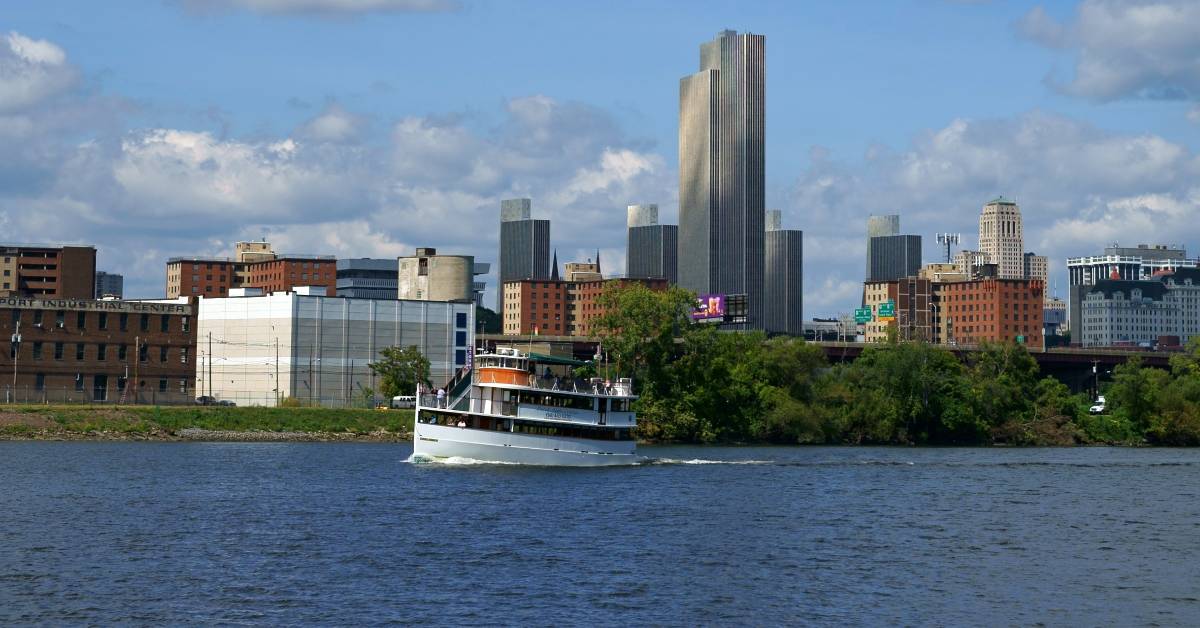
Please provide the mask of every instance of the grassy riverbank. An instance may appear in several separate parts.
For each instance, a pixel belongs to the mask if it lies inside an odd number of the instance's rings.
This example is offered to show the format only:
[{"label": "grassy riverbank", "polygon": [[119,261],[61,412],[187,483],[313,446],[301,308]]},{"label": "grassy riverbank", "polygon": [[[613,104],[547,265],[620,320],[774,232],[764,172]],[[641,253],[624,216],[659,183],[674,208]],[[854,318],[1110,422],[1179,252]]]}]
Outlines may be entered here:
[{"label": "grassy riverbank", "polygon": [[221,407],[183,406],[175,407],[131,406],[19,406],[0,406],[0,439],[20,439],[93,438],[169,440],[195,436],[197,430],[215,433],[229,433],[234,436],[251,433],[291,433],[309,435],[311,440],[355,439],[394,440],[407,438],[412,424],[412,410],[395,410],[295,408]]}]

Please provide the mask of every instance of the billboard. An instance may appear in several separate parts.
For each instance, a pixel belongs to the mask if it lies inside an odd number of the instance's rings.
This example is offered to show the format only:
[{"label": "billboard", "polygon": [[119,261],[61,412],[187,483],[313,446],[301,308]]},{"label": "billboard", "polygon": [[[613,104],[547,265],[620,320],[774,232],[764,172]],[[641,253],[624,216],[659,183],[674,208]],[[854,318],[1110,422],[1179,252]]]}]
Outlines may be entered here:
[{"label": "billboard", "polygon": [[725,294],[707,294],[698,296],[696,308],[693,311],[691,316],[694,321],[720,321],[724,319],[726,312]]}]

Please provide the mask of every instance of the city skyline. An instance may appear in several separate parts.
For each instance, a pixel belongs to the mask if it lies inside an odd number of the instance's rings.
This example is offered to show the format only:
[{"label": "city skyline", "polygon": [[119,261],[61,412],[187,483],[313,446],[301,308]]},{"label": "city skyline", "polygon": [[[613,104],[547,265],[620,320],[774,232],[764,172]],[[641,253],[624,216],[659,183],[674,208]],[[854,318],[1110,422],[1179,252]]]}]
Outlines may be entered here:
[{"label": "city skyline", "polygon": [[[1027,249],[1050,257],[1050,284],[1065,294],[1066,257],[1091,254],[1110,244],[1174,243],[1196,250],[1198,230],[1186,219],[1197,208],[1200,128],[1193,60],[1199,21],[1192,3],[1162,1],[1150,19],[1136,19],[1126,2],[925,3],[902,9],[881,3],[869,11],[830,7],[696,5],[688,15],[629,4],[613,8],[460,2],[447,11],[405,12],[401,2],[372,3],[384,10],[333,13],[354,3],[260,3],[232,1],[148,4],[139,11],[109,11],[77,1],[10,7],[0,44],[0,131],[8,141],[0,174],[0,225],[12,241],[96,244],[99,267],[124,276],[127,296],[161,296],[162,265],[167,257],[230,254],[233,242],[265,237],[286,250],[354,257],[397,257],[425,245],[495,263],[494,208],[502,198],[529,197],[553,223],[561,260],[586,259],[599,246],[614,275],[624,259],[624,208],[630,203],[658,203],[663,224],[677,223],[677,79],[694,64],[696,44],[729,26],[770,39],[766,205],[784,210],[784,222],[806,233],[805,318],[848,311],[859,298],[864,225],[869,214],[902,214],[907,232],[924,236],[924,261],[937,261],[935,232],[975,233],[979,205],[1001,194],[1022,204]],[[417,65],[394,64],[431,44],[459,39],[479,42]],[[640,47],[599,46],[604,28],[619,18]],[[1119,41],[1104,37],[1105,24],[1129,36]],[[265,58],[253,53],[261,43],[280,52]],[[485,47],[497,54],[481,64],[477,52]],[[597,32],[566,28],[582,20]],[[461,233],[446,224],[480,225]]]}]

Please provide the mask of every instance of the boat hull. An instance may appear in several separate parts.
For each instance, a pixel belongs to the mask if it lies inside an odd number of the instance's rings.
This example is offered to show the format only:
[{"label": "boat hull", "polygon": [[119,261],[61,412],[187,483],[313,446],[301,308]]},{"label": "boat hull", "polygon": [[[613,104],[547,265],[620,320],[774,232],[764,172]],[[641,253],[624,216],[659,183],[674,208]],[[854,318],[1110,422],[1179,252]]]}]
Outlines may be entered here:
[{"label": "boat hull", "polygon": [[414,457],[441,460],[456,458],[487,462],[531,465],[592,467],[597,466],[616,466],[638,464],[644,460],[635,453],[634,441],[593,441],[582,439],[546,437],[508,432],[462,428],[449,426],[416,423],[414,434]]}]

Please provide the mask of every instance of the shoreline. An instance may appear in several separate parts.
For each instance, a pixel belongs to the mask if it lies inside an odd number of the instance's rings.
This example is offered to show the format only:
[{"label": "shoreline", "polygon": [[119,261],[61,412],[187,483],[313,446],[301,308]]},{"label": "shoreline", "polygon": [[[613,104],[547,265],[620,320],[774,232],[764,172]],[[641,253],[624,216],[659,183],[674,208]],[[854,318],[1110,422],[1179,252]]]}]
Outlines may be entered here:
[{"label": "shoreline", "polygon": [[58,429],[0,430],[0,442],[191,442],[195,443],[214,442],[240,442],[255,443],[278,442],[364,442],[387,443],[412,442],[412,433],[381,430],[367,433],[315,431],[225,430],[213,430],[197,428],[188,428],[176,431],[156,429],[145,431],[93,430],[81,431]]}]

